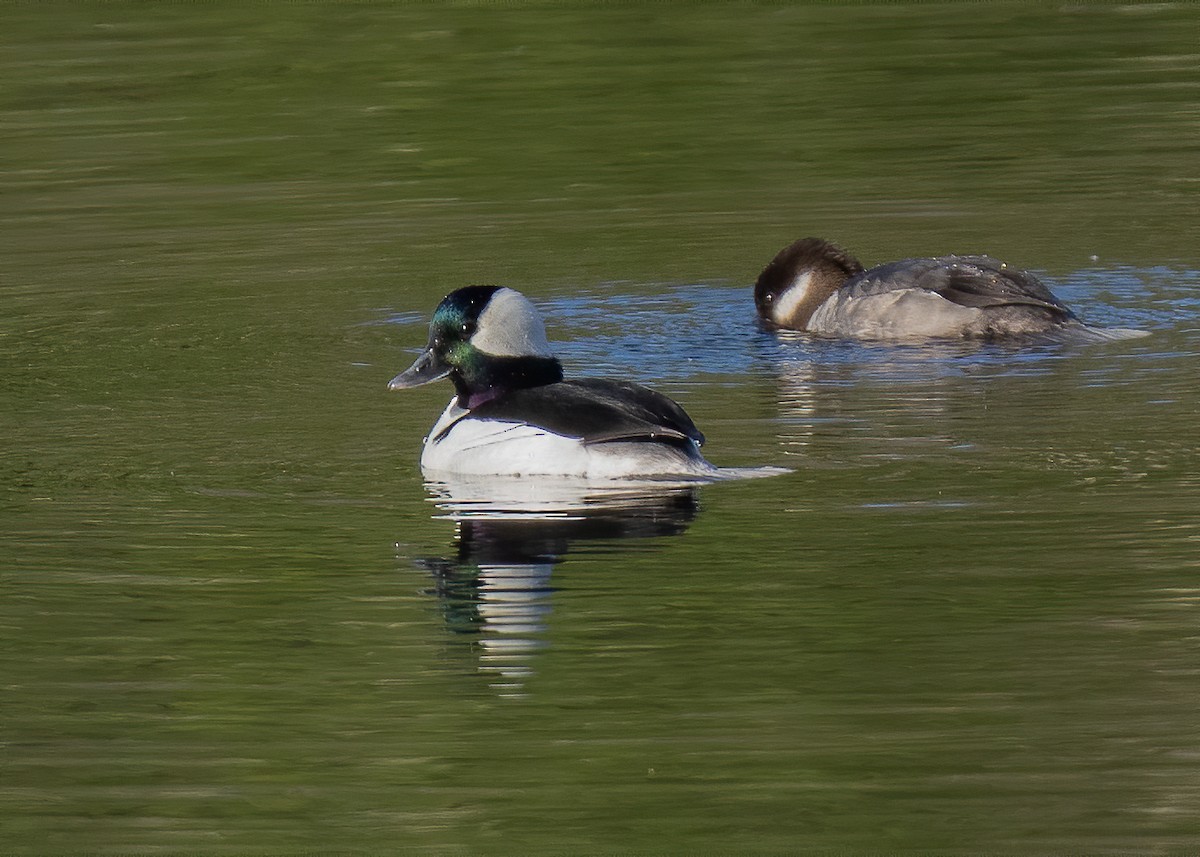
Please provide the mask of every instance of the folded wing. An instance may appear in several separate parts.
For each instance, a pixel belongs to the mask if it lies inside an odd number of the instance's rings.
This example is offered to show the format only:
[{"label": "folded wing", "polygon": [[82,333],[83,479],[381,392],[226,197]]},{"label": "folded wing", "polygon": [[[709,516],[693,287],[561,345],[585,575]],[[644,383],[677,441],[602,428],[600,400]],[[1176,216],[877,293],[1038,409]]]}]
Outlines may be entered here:
[{"label": "folded wing", "polygon": [[681,407],[667,396],[633,383],[604,379],[578,379],[537,387],[514,390],[502,397],[479,406],[471,412],[474,418],[523,422],[559,434],[578,438],[587,444],[621,441],[649,440],[687,445],[703,443],[704,437]]}]

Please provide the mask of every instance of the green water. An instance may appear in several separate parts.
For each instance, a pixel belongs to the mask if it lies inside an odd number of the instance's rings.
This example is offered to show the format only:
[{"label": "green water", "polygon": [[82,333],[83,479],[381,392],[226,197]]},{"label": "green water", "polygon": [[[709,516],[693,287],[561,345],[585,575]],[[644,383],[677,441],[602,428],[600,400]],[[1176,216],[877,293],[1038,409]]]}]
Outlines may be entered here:
[{"label": "green water", "polygon": [[[11,854],[1196,853],[1200,848],[1200,454],[1197,450],[1200,234],[1197,218],[1200,12],[1190,5],[542,5],[8,3],[0,11],[0,851]],[[421,439],[450,395],[445,387],[390,394],[384,385],[421,347],[429,311],[446,291],[474,281],[519,287],[544,308],[568,373],[632,376],[680,399],[710,439],[705,453],[721,466],[787,465],[790,475],[717,486],[565,522],[454,522],[430,500],[417,466]],[[906,255],[986,251],[1035,271],[1088,322],[1149,330],[1150,337],[1085,347],[915,347],[779,340],[755,328],[748,285],[778,248],[805,233],[838,239],[870,263]]]}]

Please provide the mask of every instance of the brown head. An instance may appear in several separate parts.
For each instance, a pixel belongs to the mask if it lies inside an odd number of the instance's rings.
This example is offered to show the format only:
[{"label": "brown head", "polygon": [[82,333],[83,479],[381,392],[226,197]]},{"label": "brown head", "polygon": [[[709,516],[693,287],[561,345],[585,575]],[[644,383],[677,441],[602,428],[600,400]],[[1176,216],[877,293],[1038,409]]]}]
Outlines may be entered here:
[{"label": "brown head", "polygon": [[865,270],[861,263],[845,250],[823,239],[810,237],[797,240],[779,252],[758,277],[755,287],[755,301],[759,317],[772,326],[804,331],[815,310],[852,276]]}]

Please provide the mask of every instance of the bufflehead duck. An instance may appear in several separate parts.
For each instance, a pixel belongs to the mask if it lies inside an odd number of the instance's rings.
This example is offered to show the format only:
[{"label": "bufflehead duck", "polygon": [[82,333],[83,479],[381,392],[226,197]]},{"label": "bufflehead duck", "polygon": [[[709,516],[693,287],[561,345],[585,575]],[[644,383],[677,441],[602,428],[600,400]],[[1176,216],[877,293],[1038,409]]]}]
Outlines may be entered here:
[{"label": "bufflehead duck", "polygon": [[405,389],[449,377],[457,391],[424,442],[420,465],[425,472],[488,475],[554,475],[601,479],[652,477],[715,477],[719,471],[698,452],[704,438],[685,411],[672,399],[632,382],[592,378],[564,381],[561,365],[551,352],[540,313],[526,297],[509,287],[471,286],[452,291],[438,306],[431,321],[428,346],[411,367],[390,381],[389,390]]},{"label": "bufflehead duck", "polygon": [[829,335],[874,339],[945,337],[989,338],[1042,333],[1068,328],[1089,329],[1032,274],[986,256],[949,256],[900,260],[865,270],[859,260],[836,245],[819,238],[803,238],[782,249],[760,274],[755,285],[755,301],[759,316],[772,326]]}]

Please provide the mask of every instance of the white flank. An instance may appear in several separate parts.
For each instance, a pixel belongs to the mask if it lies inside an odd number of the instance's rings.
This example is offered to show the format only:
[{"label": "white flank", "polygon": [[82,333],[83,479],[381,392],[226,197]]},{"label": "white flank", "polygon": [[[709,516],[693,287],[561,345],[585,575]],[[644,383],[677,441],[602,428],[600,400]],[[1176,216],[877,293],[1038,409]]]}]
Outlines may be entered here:
[{"label": "white flank", "polygon": [[807,329],[816,333],[867,339],[922,339],[932,337],[957,337],[980,318],[982,310],[952,303],[933,292],[920,289],[903,289],[879,294],[858,297],[841,289],[823,303],[813,315]]},{"label": "white flank", "polygon": [[421,468],[428,478],[440,473],[503,476],[563,476],[593,479],[624,479],[669,476],[685,476],[709,479],[720,476],[717,469],[701,457],[691,457],[669,445],[638,442],[627,443],[615,442],[587,445],[580,439],[562,436],[524,423],[461,418],[464,412],[453,400],[432,429],[422,451]]}]

